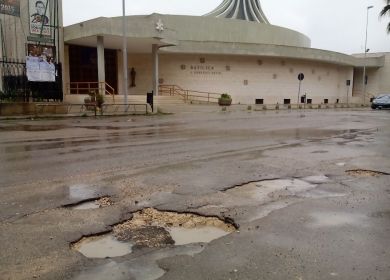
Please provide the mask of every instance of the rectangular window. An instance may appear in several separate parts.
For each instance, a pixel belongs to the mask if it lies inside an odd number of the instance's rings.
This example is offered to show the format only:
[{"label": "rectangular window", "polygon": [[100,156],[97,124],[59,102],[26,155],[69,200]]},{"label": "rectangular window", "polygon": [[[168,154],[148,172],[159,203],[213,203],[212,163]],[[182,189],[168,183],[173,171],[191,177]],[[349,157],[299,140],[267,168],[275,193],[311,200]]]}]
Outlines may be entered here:
[{"label": "rectangular window", "polygon": [[264,104],[264,99],[256,99],[255,102],[255,104],[260,105]]},{"label": "rectangular window", "polygon": [[307,104],[312,104],[312,99],[307,99]]},{"label": "rectangular window", "polygon": [[291,99],[284,99],[284,104],[286,105],[291,104]]},{"label": "rectangular window", "polygon": [[301,103],[305,103],[306,101],[306,96],[301,96]]},{"label": "rectangular window", "polygon": [[328,99],[324,99],[324,104],[328,104],[329,102],[329,100]]},{"label": "rectangular window", "polygon": [[336,103],[339,104],[339,99],[338,100],[337,98]]}]

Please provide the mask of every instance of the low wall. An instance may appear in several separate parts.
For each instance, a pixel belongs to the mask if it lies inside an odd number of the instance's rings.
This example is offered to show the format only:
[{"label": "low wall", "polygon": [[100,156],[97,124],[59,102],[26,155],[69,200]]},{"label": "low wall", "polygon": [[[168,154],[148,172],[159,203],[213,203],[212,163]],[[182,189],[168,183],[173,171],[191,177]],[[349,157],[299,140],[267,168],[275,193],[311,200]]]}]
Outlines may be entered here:
[{"label": "low wall", "polygon": [[[3,116],[9,116],[30,115],[36,115],[36,110],[38,103],[0,103],[0,115]],[[48,114],[65,114],[68,112],[67,111],[66,107],[60,106],[51,106],[46,109]],[[57,104],[60,105],[60,103]]]},{"label": "low wall", "polygon": [[35,104],[29,103],[0,103],[0,115],[2,116],[6,116],[25,115],[34,115],[35,113]]}]

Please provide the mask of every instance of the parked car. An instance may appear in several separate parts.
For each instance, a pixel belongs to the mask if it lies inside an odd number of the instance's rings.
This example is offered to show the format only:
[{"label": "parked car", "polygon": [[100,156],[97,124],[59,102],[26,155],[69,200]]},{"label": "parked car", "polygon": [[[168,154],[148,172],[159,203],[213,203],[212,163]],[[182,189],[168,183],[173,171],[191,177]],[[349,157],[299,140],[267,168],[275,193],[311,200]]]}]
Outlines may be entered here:
[{"label": "parked car", "polygon": [[379,109],[386,108],[390,108],[390,94],[382,94],[373,100],[372,105],[372,109]]}]

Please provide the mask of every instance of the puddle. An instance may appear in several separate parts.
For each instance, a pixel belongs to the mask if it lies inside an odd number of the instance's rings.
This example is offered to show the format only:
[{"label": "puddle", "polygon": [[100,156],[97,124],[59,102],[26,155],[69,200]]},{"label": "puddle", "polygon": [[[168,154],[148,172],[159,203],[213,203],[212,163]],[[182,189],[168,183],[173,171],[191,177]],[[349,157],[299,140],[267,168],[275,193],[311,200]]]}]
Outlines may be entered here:
[{"label": "puddle", "polygon": [[193,228],[173,227],[168,229],[168,233],[169,232],[176,245],[184,245],[194,243],[208,243],[212,241],[220,238],[229,234],[230,233],[222,229],[216,227],[206,226],[207,227]]},{"label": "puddle", "polygon": [[351,176],[364,177],[374,177],[386,175],[390,175],[389,173],[382,172],[378,171],[368,170],[359,169],[355,170],[347,170],[346,173]]},{"label": "puddle", "polygon": [[248,184],[236,187],[225,192],[227,194],[231,197],[231,199],[236,201],[240,198],[254,200],[258,202],[263,203],[297,195],[299,193],[303,192],[308,191],[317,187],[317,185],[302,180],[296,179],[279,179],[275,180],[268,180],[250,183]]},{"label": "puddle", "polygon": [[88,258],[97,258],[118,257],[126,255],[132,253],[132,249],[133,245],[131,243],[118,241],[113,234],[105,234],[107,235],[95,236],[81,239],[81,240],[73,245],[72,246],[73,249],[78,251]]},{"label": "puddle", "polygon": [[71,248],[78,251],[88,258],[107,258],[123,256],[132,253],[133,249],[148,247],[149,248],[162,248],[171,245],[185,245],[195,243],[207,243],[236,231],[236,227],[217,218],[211,217],[205,217],[193,214],[183,214],[159,211],[151,208],[147,208],[134,214],[132,219],[126,222],[114,226],[113,231],[108,234],[85,237],[79,241],[72,244]]},{"label": "puddle", "polygon": [[6,126],[0,126],[0,131],[19,131],[38,132],[51,131],[63,129],[68,127],[65,125],[28,125],[16,124],[18,125]]},{"label": "puddle", "polygon": [[314,220],[310,225],[314,227],[333,227],[349,225],[362,226],[364,225],[364,221],[366,217],[362,215],[339,212],[316,212],[318,213],[313,213],[310,215]]},{"label": "puddle", "polygon": [[131,279],[132,275],[126,265],[127,264],[119,264],[113,261],[110,261],[109,263],[102,265],[87,271],[81,272],[78,276],[73,278],[73,280],[105,280],[109,279],[120,280],[126,280]]},{"label": "puddle", "polygon": [[114,235],[120,240],[133,242],[136,246],[143,247],[163,247],[171,244],[180,245],[202,242],[207,243],[237,230],[234,226],[217,218],[211,217],[205,217],[193,214],[182,214],[171,212],[160,211],[150,208],[148,208],[134,214],[132,219],[124,223],[114,227]]},{"label": "puddle", "polygon": [[115,261],[111,260],[107,263],[91,267],[81,272],[72,279],[77,280],[126,280],[130,279],[141,280],[155,280],[160,278],[167,272],[159,266],[157,262],[162,259],[179,256],[188,256],[192,257],[200,253],[204,250],[204,246],[197,244],[182,246],[171,248],[168,250],[156,250],[149,253],[127,261],[119,262],[119,260]]}]

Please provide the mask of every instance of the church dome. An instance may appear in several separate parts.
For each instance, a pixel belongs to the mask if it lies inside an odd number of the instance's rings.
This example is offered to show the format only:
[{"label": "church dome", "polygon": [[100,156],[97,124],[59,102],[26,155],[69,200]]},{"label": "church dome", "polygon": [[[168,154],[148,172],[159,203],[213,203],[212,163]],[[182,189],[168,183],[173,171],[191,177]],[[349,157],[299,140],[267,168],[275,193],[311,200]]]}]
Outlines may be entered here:
[{"label": "church dome", "polygon": [[262,23],[269,24],[269,22],[266,17],[261,8],[259,0],[224,0],[216,9],[209,13],[204,16],[207,16],[221,18],[226,18],[237,19],[256,22]]}]

